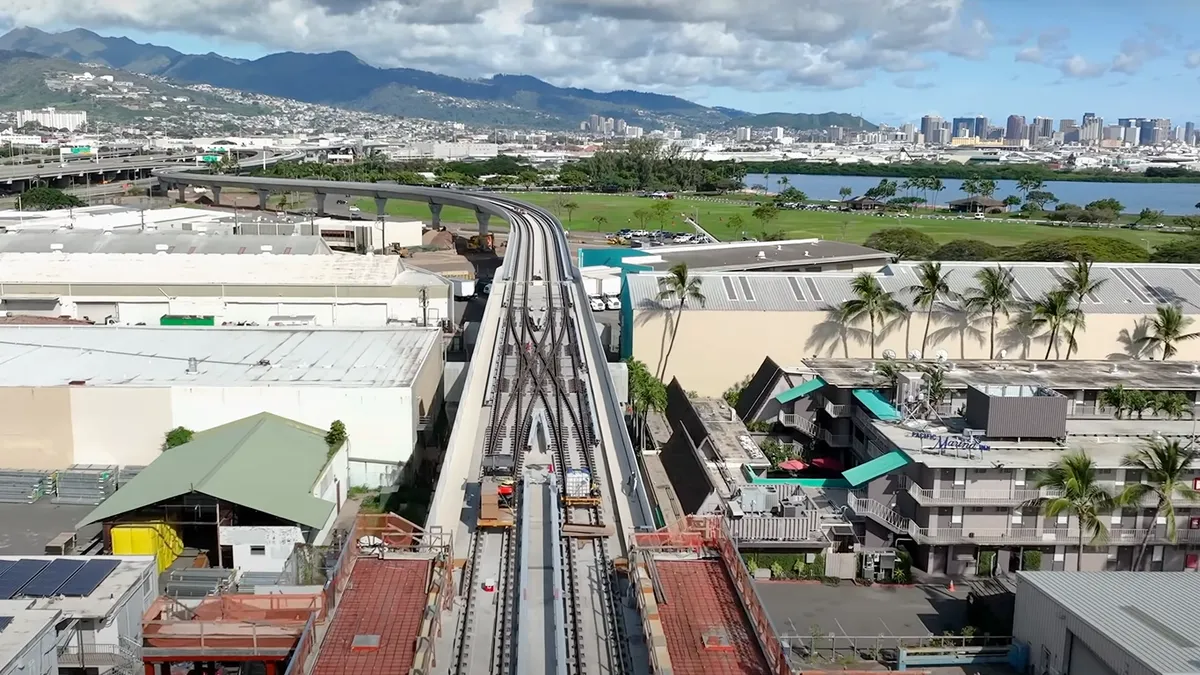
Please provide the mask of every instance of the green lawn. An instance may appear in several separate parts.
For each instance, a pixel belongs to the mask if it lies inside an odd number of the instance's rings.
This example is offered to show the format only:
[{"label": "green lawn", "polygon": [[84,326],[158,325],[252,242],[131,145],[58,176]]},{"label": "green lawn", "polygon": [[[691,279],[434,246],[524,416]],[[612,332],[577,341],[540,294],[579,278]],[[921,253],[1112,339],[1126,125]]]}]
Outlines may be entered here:
[{"label": "green lawn", "polygon": [[[1082,234],[1102,234],[1152,246],[1180,235],[1155,231],[1083,227],[1072,228],[1032,224],[1018,220],[998,221],[988,220],[878,217],[851,213],[783,210],[765,227],[751,217],[752,206],[709,201],[701,199],[679,198],[673,201],[670,219],[666,223],[648,222],[647,229],[688,230],[683,214],[697,218],[702,227],[722,240],[739,240],[743,235],[757,237],[764,232],[785,232],[789,238],[815,237],[861,243],[873,232],[890,227],[905,226],[922,230],[939,242],[961,239],[977,239],[1001,246],[1017,245],[1031,240]],[[619,195],[576,194],[567,196],[580,206],[569,216],[565,211],[558,214],[566,228],[581,231],[614,231],[640,226],[632,214],[639,209],[648,209],[653,201],[647,198]],[[429,208],[422,203],[400,200],[389,200],[388,215],[429,221]],[[446,223],[475,223],[474,213],[464,209],[444,207],[441,219]],[[521,193],[513,197],[554,210],[556,195],[545,193]],[[354,202],[365,215],[375,213],[374,199],[361,199]],[[733,233],[726,223],[733,214],[739,214],[744,222],[741,230]],[[607,220],[600,228],[594,219],[601,215]]]}]

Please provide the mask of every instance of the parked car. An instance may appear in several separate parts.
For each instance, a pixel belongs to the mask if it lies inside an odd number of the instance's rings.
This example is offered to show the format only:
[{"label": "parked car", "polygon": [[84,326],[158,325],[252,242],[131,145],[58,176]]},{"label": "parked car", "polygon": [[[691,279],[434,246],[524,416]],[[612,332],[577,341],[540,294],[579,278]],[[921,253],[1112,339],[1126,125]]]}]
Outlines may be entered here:
[{"label": "parked car", "polygon": [[589,298],[589,304],[593,312],[594,311],[603,311],[607,308],[604,301],[601,297],[593,296]]}]

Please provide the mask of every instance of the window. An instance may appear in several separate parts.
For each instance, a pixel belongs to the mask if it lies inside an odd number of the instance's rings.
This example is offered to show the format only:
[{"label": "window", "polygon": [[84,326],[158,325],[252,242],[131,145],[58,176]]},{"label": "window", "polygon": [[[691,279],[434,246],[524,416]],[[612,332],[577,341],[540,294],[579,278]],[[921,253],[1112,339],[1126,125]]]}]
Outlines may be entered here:
[{"label": "window", "polygon": [[253,556],[265,556],[265,546],[250,546],[250,554]]},{"label": "window", "polygon": [[981,468],[974,468],[973,471],[976,474],[983,474],[987,472],[987,469]]},{"label": "window", "polygon": [[973,513],[981,513],[985,510],[984,509],[983,507],[970,507],[970,512]]}]

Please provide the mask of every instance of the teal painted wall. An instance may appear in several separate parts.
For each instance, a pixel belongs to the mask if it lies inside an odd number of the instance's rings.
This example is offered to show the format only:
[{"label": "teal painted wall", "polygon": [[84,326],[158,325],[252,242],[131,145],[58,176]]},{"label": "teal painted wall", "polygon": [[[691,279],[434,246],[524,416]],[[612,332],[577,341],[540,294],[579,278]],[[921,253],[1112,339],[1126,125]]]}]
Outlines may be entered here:
[{"label": "teal painted wall", "polygon": [[652,255],[642,250],[622,247],[606,247],[602,248],[579,248],[578,261],[579,267],[605,266],[621,270],[622,288],[620,298],[622,306],[620,312],[620,356],[623,360],[632,354],[633,329],[632,312],[626,281],[627,275],[653,271],[650,266],[638,264],[622,260]]}]

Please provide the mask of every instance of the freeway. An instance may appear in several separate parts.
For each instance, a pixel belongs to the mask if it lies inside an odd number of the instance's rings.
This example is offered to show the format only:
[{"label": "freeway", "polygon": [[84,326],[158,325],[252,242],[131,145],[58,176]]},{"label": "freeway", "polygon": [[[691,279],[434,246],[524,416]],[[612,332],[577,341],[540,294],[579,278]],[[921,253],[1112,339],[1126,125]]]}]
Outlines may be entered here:
[{"label": "freeway", "polygon": [[48,180],[93,174],[97,174],[139,170],[148,170],[194,160],[194,156],[163,156],[140,156],[106,159],[98,161],[69,161],[65,163],[58,161],[48,161],[37,164],[5,165],[0,167],[0,182],[9,183],[37,179]]},{"label": "freeway", "polygon": [[307,192],[316,195],[319,211],[329,194],[374,198],[381,213],[390,198],[428,203],[436,225],[445,204],[474,211],[482,233],[493,217],[509,223],[510,238],[503,264],[495,278],[426,527],[454,534],[455,558],[463,559],[453,626],[438,643],[438,661],[458,675],[572,675],[644,673],[650,660],[639,635],[637,611],[624,602],[627,581],[615,569],[629,554],[632,532],[653,527],[653,514],[637,473],[636,460],[580,276],[573,266],[562,224],[546,210],[493,194],[404,185],[201,174],[172,166],[153,173],[166,188],[208,187],[218,201],[221,188],[257,190],[263,203],[271,192]]}]

